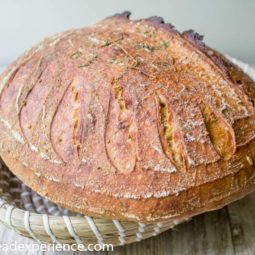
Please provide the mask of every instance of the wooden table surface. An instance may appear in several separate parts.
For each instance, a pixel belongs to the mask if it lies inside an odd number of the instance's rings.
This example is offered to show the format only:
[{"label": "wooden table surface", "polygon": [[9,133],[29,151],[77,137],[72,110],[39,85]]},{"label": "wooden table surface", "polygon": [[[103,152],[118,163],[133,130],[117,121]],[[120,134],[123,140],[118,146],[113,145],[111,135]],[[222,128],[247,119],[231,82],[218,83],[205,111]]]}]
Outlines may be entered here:
[{"label": "wooden table surface", "polygon": [[[115,248],[113,252],[38,252],[34,253],[28,252],[13,251],[9,252],[0,251],[0,255],[21,255],[34,254],[39,255],[43,254],[47,255],[60,254],[64,254],[68,255],[75,254],[85,254],[89,255],[96,254],[104,255],[108,254],[129,255],[163,255],[167,254],[176,255],[187,255],[198,254],[205,255],[209,254],[230,255],[234,254],[251,255],[255,255],[255,191],[253,193],[240,200],[229,205],[220,210],[209,212],[195,217],[189,222],[184,223],[176,227],[176,229],[170,230],[155,237],[150,238],[137,243]],[[0,224],[0,244],[10,244],[14,242],[24,244],[33,244],[33,241],[19,235]],[[1,74],[1,66],[0,71]]]}]

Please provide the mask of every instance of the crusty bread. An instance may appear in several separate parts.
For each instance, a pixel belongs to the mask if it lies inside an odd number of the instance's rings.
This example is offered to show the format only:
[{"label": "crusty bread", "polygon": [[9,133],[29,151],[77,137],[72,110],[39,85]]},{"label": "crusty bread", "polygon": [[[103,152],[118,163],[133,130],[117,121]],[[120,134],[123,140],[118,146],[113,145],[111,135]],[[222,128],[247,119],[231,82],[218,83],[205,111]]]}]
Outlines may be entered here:
[{"label": "crusty bread", "polygon": [[158,17],[134,21],[129,20],[130,13],[126,12],[106,19],[94,26],[68,31],[46,39],[17,59],[0,77],[0,128],[1,156],[11,171],[34,190],[56,203],[81,213],[99,217],[146,222],[152,222],[184,218],[221,207],[241,197],[255,189],[254,165],[255,155],[255,117],[254,110],[255,88],[254,82],[236,66],[217,52],[204,45],[201,36],[191,30],[181,34]]}]

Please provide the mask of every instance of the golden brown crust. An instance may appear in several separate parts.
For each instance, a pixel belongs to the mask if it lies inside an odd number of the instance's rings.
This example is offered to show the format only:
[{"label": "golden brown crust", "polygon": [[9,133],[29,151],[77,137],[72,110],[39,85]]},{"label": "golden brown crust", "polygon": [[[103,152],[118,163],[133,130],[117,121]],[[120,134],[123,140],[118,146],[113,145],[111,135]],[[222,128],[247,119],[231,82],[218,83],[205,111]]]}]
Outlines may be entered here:
[{"label": "golden brown crust", "polygon": [[161,18],[155,17],[145,20],[129,21],[129,12],[106,19],[92,27],[67,31],[41,42],[14,62],[0,78],[0,126],[1,156],[12,171],[29,186],[52,201],[76,211],[95,216],[147,222],[161,221],[175,218],[180,219],[221,207],[230,202],[239,198],[254,189],[255,131],[255,118],[254,111],[255,89],[254,82],[238,68],[218,53],[203,44],[201,36],[191,31],[180,34],[169,24],[165,24]]}]

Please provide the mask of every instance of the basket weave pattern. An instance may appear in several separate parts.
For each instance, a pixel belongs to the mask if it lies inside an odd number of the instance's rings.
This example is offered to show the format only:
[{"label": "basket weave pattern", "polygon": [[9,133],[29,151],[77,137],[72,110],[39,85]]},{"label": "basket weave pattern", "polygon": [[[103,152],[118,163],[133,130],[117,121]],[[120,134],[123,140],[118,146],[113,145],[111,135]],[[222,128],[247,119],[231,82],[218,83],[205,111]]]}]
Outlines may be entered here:
[{"label": "basket weave pattern", "polygon": [[[54,204],[40,196],[25,185],[9,171],[1,160],[0,167],[0,221],[6,226],[19,234],[35,240],[40,243],[71,244],[75,243],[84,245],[93,244],[101,244],[105,243],[117,246],[139,241],[159,234],[162,232],[174,227],[184,221],[179,221],[175,220],[156,224],[146,224],[124,221],[95,218],[75,213],[69,210]],[[234,63],[237,64],[255,80],[255,71],[248,65],[231,58]]]}]

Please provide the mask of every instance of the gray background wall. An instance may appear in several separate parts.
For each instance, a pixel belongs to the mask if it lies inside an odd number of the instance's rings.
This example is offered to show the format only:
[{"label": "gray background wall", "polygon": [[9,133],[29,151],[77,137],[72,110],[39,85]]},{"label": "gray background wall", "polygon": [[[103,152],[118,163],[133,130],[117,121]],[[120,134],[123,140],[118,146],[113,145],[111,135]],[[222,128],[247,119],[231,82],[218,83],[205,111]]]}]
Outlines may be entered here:
[{"label": "gray background wall", "polygon": [[207,44],[219,50],[224,53],[238,58],[251,64],[255,64],[255,0],[160,0],[87,0],[0,0],[0,65],[8,64],[23,52],[34,44],[42,39],[58,32],[72,28],[85,26],[96,22],[105,17],[124,10],[128,10],[132,11],[132,18],[140,18],[155,15],[164,17],[166,21],[173,23],[180,31],[192,28],[198,32],[205,35],[205,40]]}]

